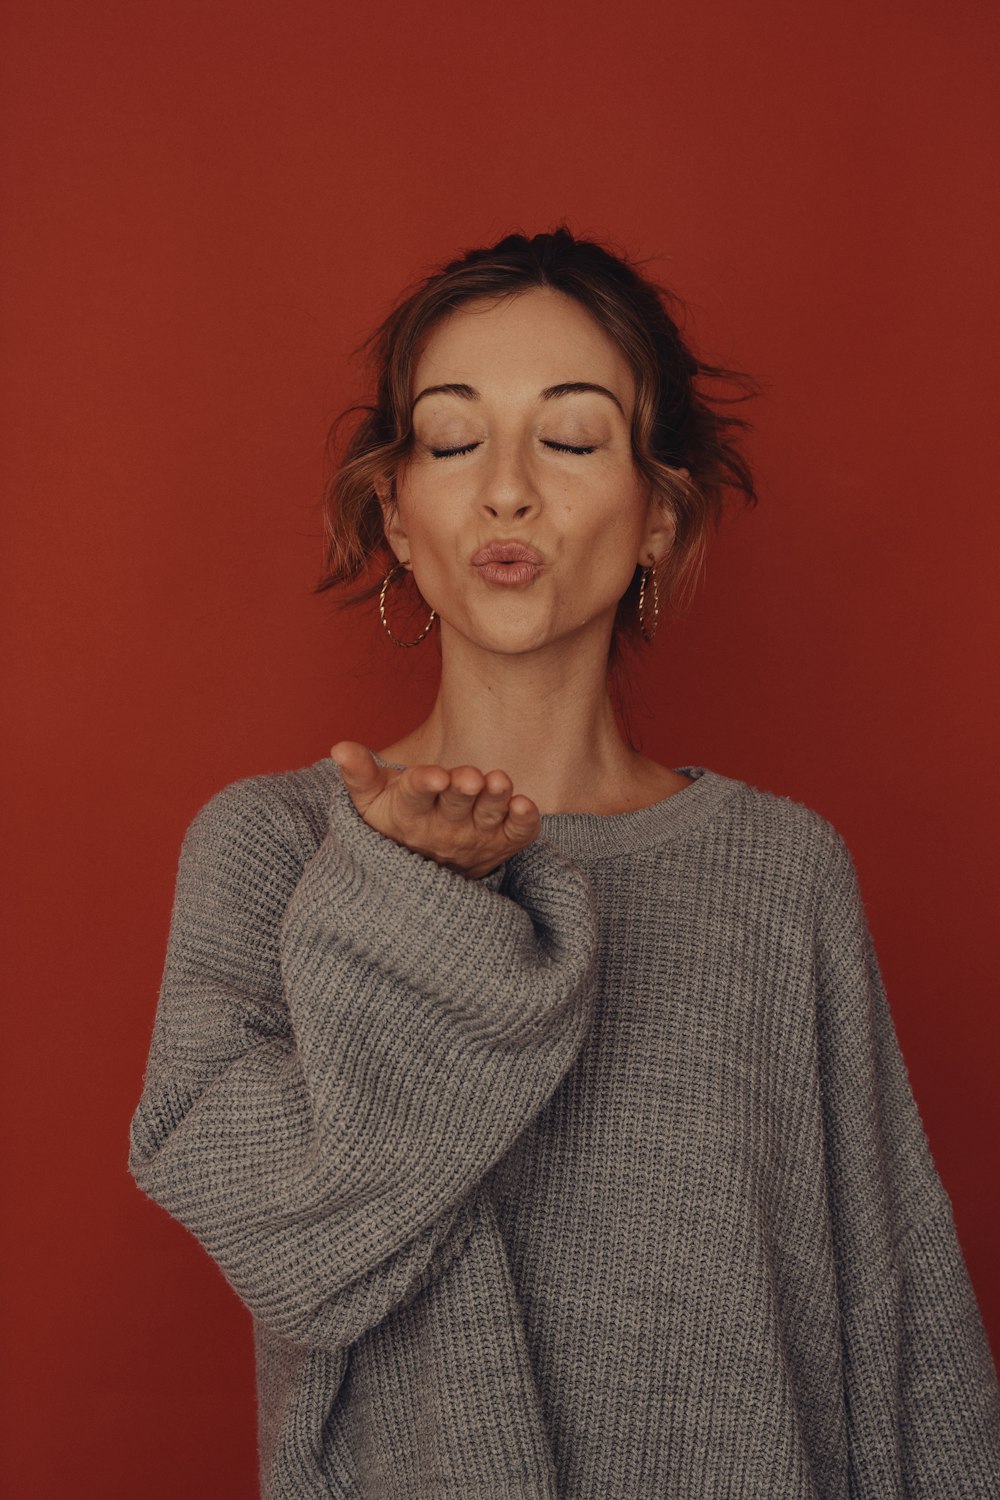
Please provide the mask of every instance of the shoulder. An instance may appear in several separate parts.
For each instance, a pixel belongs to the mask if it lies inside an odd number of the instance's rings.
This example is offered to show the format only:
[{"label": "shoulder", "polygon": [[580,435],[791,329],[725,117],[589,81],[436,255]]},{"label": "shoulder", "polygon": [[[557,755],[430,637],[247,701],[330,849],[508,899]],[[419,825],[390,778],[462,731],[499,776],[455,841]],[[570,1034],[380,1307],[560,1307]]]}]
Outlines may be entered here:
[{"label": "shoulder", "polygon": [[251,774],[225,784],[200,805],[191,820],[184,837],[185,845],[210,843],[241,848],[245,853],[257,848],[263,856],[282,853],[300,863],[312,856],[323,837],[335,780],[335,765],[328,759],[295,769]]},{"label": "shoulder", "polygon": [[713,835],[732,844],[740,857],[762,876],[770,869],[780,869],[785,876],[797,877],[817,887],[854,881],[856,877],[852,855],[843,834],[829,818],[811,804],[779,791],[760,787],[746,780],[728,777],[734,793],[725,801],[714,824]]}]

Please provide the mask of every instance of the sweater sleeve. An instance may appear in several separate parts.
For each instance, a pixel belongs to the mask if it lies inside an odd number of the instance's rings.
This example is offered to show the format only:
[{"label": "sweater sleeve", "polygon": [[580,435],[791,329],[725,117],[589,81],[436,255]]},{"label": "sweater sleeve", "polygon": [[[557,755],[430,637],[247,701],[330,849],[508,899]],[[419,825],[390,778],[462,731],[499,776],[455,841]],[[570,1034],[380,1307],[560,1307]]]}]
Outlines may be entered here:
[{"label": "sweater sleeve", "polygon": [[983,1321],[959,1243],[950,1200],[938,1173],[901,1052],[851,853],[838,833],[834,836],[831,862],[819,902],[816,945],[818,1026],[831,1221],[840,1305],[851,1500],[938,1500],[947,1494],[977,1500],[1000,1497],[1000,1392]]},{"label": "sweater sleeve", "polygon": [[591,886],[582,870],[541,840],[520,851],[485,880],[473,881],[382,836],[363,821],[338,777],[320,845],[303,863],[288,812],[267,793],[267,778],[247,778],[218,792],[196,815],[182,843],[166,957],[143,1092],[132,1122],[129,1167],[140,1187],[196,1236],[256,1318],[295,1342],[332,1348],[352,1342],[449,1265],[473,1231],[478,1183],[545,1103],[579,1050],[592,1016],[596,927]]}]

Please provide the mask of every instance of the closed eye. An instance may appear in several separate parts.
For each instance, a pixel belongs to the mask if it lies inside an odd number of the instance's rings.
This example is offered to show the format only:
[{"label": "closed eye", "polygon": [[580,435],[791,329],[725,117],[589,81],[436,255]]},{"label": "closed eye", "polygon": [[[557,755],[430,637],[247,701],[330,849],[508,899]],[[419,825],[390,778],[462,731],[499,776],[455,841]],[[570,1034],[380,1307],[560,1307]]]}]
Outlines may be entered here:
[{"label": "closed eye", "polygon": [[[596,446],[577,446],[562,444],[548,440],[541,440],[549,447],[557,451],[585,455],[595,451]],[[436,459],[449,457],[463,454],[473,451],[479,444],[475,443],[451,449],[431,449],[432,456]]]}]

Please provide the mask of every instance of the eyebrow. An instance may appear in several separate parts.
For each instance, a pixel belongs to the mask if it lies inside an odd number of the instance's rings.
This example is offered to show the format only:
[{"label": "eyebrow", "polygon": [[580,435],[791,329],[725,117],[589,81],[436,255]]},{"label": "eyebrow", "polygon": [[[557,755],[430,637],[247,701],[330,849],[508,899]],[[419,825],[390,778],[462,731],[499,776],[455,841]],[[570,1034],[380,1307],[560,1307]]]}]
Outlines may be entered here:
[{"label": "eyebrow", "polygon": [[[619,399],[613,392],[598,383],[578,382],[566,382],[544,388],[539,394],[540,399],[549,400],[571,394],[591,392],[603,395],[612,400],[625,417],[625,412]],[[448,383],[428,387],[421,391],[413,402],[413,408],[423,397],[437,393],[444,393],[456,395],[462,399],[474,401],[480,399],[480,394],[476,389],[465,383]]]}]

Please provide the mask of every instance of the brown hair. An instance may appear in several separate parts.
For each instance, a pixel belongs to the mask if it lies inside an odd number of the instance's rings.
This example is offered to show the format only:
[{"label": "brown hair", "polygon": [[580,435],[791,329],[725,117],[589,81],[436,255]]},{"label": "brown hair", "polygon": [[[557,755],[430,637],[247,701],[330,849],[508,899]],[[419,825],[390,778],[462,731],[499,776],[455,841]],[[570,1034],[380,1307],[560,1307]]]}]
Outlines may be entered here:
[{"label": "brown hair", "polygon": [[[360,346],[373,372],[374,401],[346,408],[332,426],[328,445],[333,452],[339,424],[352,413],[363,413],[326,485],[324,495],[325,570],[314,592],[352,583],[376,564],[377,578],[340,602],[357,605],[378,595],[384,573],[397,561],[386,539],[375,483],[390,475],[390,499],[395,502],[395,473],[412,451],[411,380],[420,346],[437,321],[472,299],[514,296],[533,287],[552,287],[581,302],[619,346],[632,369],[637,389],[630,436],[637,469],[672,512],[677,526],[674,544],[656,573],[662,608],[678,613],[701,572],[711,532],[722,521],[725,491],[738,491],[750,506],[758,502],[750,467],[732,441],[738,430],[751,426],[745,419],[717,409],[760,393],[748,375],[700,361],[686,344],[677,325],[684,306],[670,290],[640,274],[638,264],[588,239],[577,239],[565,225],[529,238],[512,232],[490,247],[469,250],[416,283]],[[641,571],[639,567],[619,605],[609,652],[609,672],[622,665],[621,645],[640,641],[637,607]],[[704,382],[736,388],[737,394],[705,391]]]}]

